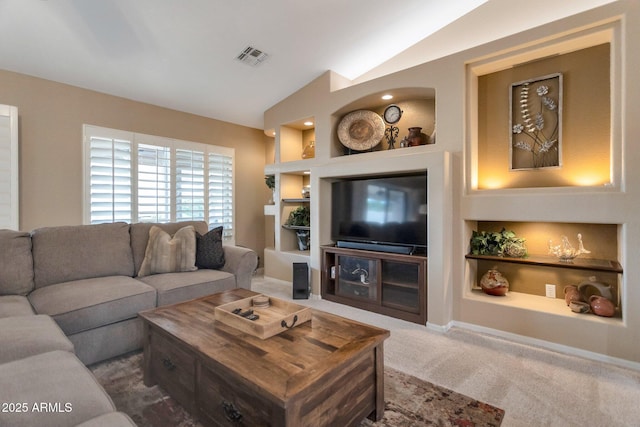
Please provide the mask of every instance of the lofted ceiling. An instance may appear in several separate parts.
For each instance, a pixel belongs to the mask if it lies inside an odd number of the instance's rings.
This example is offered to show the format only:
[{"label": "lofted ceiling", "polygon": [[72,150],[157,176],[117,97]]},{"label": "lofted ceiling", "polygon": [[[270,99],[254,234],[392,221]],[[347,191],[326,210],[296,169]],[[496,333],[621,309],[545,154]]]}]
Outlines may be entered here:
[{"label": "lofted ceiling", "polygon": [[[0,68],[165,107],[251,127],[263,129],[263,112],[330,69],[356,81],[411,47],[423,47],[428,37],[466,16],[478,23],[478,29],[495,27],[498,17],[487,20],[487,16],[506,7],[517,13],[519,0],[404,0],[393,2],[374,0],[233,0],[0,0]],[[269,55],[255,67],[235,58],[249,45]],[[569,13],[607,2],[602,0],[565,0]],[[402,67],[425,63],[424,54],[403,58]],[[538,0],[554,9],[550,0]],[[524,29],[529,25],[525,22],[517,28]],[[493,5],[488,14],[481,11]]]}]

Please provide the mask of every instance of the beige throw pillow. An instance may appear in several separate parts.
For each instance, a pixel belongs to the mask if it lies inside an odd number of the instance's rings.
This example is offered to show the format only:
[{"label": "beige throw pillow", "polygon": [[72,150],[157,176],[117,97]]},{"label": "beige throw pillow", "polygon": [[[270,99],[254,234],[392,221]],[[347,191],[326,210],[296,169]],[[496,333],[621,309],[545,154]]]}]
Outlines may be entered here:
[{"label": "beige throw pillow", "polygon": [[157,226],[152,226],[149,232],[149,238],[144,258],[138,276],[145,276],[155,274],[188,271],[194,271],[198,269],[195,265],[196,253],[196,235],[194,226],[187,226],[180,229],[175,233],[173,237]]}]

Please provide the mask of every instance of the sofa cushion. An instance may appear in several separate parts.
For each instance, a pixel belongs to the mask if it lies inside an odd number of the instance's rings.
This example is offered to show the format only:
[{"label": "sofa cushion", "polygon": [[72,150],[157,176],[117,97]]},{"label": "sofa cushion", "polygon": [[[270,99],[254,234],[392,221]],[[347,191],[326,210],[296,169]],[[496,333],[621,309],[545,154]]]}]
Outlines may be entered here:
[{"label": "sofa cushion", "polygon": [[208,229],[206,221],[185,221],[183,222],[161,223],[138,223],[132,224],[130,228],[131,248],[133,256],[135,272],[134,276],[138,274],[144,258],[147,246],[149,235],[149,231],[152,226],[156,226],[160,228],[171,235],[175,234],[179,229],[189,225],[193,225],[197,233],[203,234],[207,232]]},{"label": "sofa cushion", "polygon": [[191,272],[171,273],[142,277],[140,280],[154,287],[157,291],[157,306],[162,306],[184,301],[229,289],[236,288],[236,279],[234,275],[220,270],[209,270],[203,269]]},{"label": "sofa cushion", "polygon": [[0,295],[25,295],[32,291],[34,287],[32,248],[31,237],[29,233],[2,229],[0,232],[0,267]]},{"label": "sofa cushion", "polygon": [[110,276],[133,276],[133,260],[130,244],[129,225],[125,223],[111,223],[105,224],[51,227],[37,229],[32,232],[34,278],[36,288],[41,288],[48,285],[90,278]]},{"label": "sofa cushion", "polygon": [[121,412],[112,412],[91,419],[76,426],[77,427],[136,427],[136,424],[132,421],[130,417],[125,414]]},{"label": "sofa cushion", "polygon": [[15,316],[22,316],[31,315],[35,314],[27,298],[27,297],[19,295],[9,295],[5,296],[0,296],[0,318]]},{"label": "sofa cushion", "polygon": [[143,349],[143,332],[142,321],[140,316],[101,327],[72,334],[68,336],[69,340],[74,344],[76,355],[86,366],[114,357],[138,350]]},{"label": "sofa cushion", "polygon": [[203,235],[197,232],[196,239],[196,265],[198,268],[211,269],[218,269],[223,267],[225,263],[224,251],[222,239],[223,227],[221,226],[213,229]]},{"label": "sofa cushion", "polygon": [[74,346],[51,317],[44,315],[33,315],[4,318],[0,319],[0,343],[4,343],[0,347],[0,364],[43,353],[55,350],[74,352]]},{"label": "sofa cushion", "polygon": [[112,401],[90,372],[72,353],[65,351],[52,351],[0,365],[0,402],[14,402],[23,405],[27,412],[0,411],[0,425],[16,427],[67,427],[76,425],[101,415],[116,411]]},{"label": "sofa cushion", "polygon": [[153,274],[177,272],[189,271],[193,271],[197,269],[195,265],[196,255],[196,234],[193,226],[186,226],[180,229],[173,235],[172,235],[153,225],[149,231],[149,237],[144,259],[141,267],[138,276],[145,276]]},{"label": "sofa cushion", "polygon": [[156,299],[156,292],[154,288],[130,277],[118,276],[107,277],[81,280],[53,285],[37,289],[29,295],[29,300],[38,314],[50,314],[67,335],[136,317],[138,312],[155,307]]}]

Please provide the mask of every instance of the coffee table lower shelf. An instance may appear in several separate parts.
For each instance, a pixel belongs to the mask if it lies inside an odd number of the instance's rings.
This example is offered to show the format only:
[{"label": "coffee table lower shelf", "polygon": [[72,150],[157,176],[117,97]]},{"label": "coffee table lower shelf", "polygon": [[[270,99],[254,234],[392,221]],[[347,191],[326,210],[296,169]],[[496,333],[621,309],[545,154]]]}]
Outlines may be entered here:
[{"label": "coffee table lower shelf", "polygon": [[[234,357],[245,360],[246,372],[238,372],[238,361],[227,363],[233,357],[220,348],[203,352],[201,346],[192,346],[184,342],[192,339],[171,328],[165,328],[169,319],[175,320],[175,312],[163,311],[171,316],[157,318],[163,312],[152,313],[163,308],[141,313],[144,327],[144,381],[147,386],[158,384],[204,425],[219,426],[356,426],[366,417],[379,421],[384,412],[383,359],[383,340],[389,335],[387,331],[352,322],[351,327],[361,326],[368,337],[376,332],[380,335],[368,346],[345,342],[343,346],[337,345],[341,338],[330,338],[324,343],[318,338],[329,331],[324,329],[325,320],[330,320],[327,325],[343,318],[315,311],[312,321],[270,339],[261,340],[240,332],[234,333],[229,326],[216,322],[209,332],[212,345],[221,345],[233,352],[236,347],[250,350]],[[299,372],[289,376],[284,383],[287,389],[274,392],[266,380],[271,375],[263,369],[271,369],[273,378],[283,377],[282,370],[278,363],[266,364],[262,361],[252,365],[250,357],[259,357],[271,352],[267,358],[277,360],[276,349],[287,342],[295,354],[296,343],[303,340],[305,354],[309,351],[309,341],[318,349],[318,357],[326,356],[328,365],[321,361],[314,369],[306,369],[305,365],[310,365],[309,360],[301,360]],[[311,325],[314,321],[323,328],[318,336],[313,335]],[[201,315],[193,319],[195,330],[201,330],[197,319],[203,320]],[[248,340],[240,345],[229,344],[238,340]],[[292,357],[282,354],[283,360]],[[184,314],[190,310],[177,311]],[[259,372],[252,376],[251,370]]]}]

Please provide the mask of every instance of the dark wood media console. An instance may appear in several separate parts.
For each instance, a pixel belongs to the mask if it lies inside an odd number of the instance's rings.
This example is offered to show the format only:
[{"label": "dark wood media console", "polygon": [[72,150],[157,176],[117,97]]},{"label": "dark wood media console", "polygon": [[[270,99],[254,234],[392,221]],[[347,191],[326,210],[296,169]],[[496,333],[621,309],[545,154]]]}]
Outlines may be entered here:
[{"label": "dark wood media console", "polygon": [[427,318],[427,257],[327,246],[322,246],[321,294],[324,299],[383,314],[424,325]]}]

